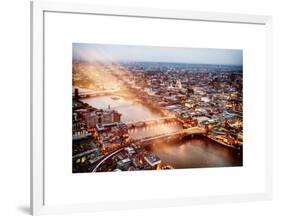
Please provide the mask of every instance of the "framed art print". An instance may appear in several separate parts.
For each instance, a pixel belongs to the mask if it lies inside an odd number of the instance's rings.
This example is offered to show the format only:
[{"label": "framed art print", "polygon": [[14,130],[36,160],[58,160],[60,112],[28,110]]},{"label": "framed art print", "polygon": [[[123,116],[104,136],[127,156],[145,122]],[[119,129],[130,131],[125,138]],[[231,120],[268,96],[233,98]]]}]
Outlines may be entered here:
[{"label": "framed art print", "polygon": [[271,199],[271,179],[271,40],[271,16],[164,10],[141,8],[112,8],[105,6],[36,1],[31,3],[32,17],[32,69],[31,73],[32,119],[31,149],[32,173],[31,207],[34,215],[49,213],[112,210],[186,205],[200,203],[213,203]]}]

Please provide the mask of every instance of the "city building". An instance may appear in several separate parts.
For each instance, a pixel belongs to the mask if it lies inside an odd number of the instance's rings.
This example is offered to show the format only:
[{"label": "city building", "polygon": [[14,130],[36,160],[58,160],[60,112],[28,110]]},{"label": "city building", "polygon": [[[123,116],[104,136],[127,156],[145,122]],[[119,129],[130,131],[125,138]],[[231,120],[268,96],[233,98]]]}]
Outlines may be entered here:
[{"label": "city building", "polygon": [[155,154],[151,153],[147,154],[144,158],[151,167],[155,169],[160,169],[161,165],[161,161]]}]

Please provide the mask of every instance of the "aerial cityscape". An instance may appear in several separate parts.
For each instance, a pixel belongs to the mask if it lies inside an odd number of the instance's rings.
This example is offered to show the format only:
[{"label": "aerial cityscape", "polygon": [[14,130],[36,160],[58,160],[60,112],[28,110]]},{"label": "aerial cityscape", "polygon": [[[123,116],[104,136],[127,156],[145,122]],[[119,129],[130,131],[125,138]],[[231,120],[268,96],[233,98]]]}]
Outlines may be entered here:
[{"label": "aerial cityscape", "polygon": [[228,167],[243,166],[243,50],[223,49],[166,47],[146,46],[112,45],[77,43],[72,43],[72,172],[76,173],[136,171],[141,170],[161,170],[216,167]]}]

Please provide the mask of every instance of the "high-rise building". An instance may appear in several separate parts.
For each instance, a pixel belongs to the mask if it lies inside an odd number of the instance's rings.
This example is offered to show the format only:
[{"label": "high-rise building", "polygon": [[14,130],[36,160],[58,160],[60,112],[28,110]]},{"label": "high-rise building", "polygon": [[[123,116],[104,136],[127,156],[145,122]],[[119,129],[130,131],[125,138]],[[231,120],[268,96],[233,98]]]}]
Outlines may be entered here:
[{"label": "high-rise building", "polygon": [[78,88],[75,88],[74,96],[75,100],[78,100],[79,98],[79,92]]},{"label": "high-rise building", "polygon": [[182,87],[181,81],[179,80],[177,80],[176,84],[176,88],[181,89]]}]

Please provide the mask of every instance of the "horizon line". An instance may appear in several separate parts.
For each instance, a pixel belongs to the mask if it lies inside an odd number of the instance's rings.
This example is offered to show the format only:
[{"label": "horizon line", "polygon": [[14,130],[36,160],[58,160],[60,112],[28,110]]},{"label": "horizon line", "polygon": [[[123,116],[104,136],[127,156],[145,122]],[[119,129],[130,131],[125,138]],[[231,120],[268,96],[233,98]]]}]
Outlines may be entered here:
[{"label": "horizon line", "polygon": [[243,67],[243,64],[228,64],[210,63],[205,63],[187,62],[178,62],[170,61],[172,62],[166,61],[132,61],[127,60],[125,61],[118,61],[114,62],[110,61],[103,61],[91,60],[76,59],[72,59],[72,61],[78,61],[87,62],[92,63],[90,62],[107,63],[161,63],[178,64],[182,64],[199,65],[214,65],[231,66],[239,66]]}]

